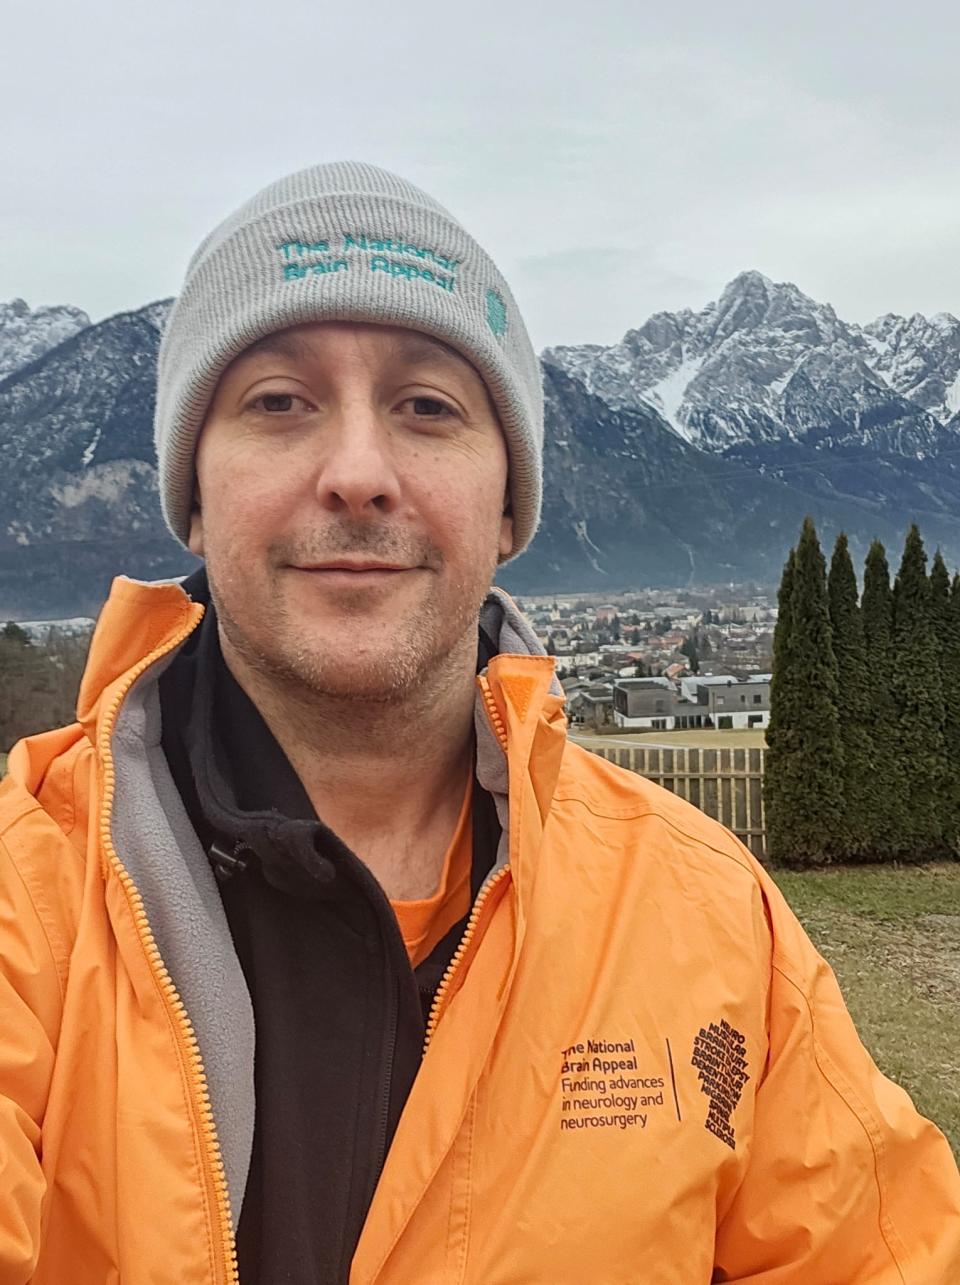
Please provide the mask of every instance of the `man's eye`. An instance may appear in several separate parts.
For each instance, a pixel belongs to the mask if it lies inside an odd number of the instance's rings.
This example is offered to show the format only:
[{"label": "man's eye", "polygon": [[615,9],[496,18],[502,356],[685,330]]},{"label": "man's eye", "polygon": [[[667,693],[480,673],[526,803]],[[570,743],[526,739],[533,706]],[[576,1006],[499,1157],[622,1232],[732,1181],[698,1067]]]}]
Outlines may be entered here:
[{"label": "man's eye", "polygon": [[416,397],[411,399],[415,415],[423,417],[438,418],[453,414],[452,410],[443,402],[433,398],[423,397]]},{"label": "man's eye", "polygon": [[294,403],[299,400],[293,394],[285,393],[268,393],[259,396],[250,403],[255,409],[260,408],[267,412],[290,412],[294,407]]}]

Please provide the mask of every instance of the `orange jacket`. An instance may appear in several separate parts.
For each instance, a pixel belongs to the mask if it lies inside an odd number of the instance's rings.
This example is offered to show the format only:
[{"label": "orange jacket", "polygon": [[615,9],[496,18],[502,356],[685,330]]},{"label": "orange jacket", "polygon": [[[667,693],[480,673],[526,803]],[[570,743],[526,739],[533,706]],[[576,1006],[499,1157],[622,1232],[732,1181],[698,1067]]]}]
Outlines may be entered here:
[{"label": "orange jacket", "polygon": [[[833,978],[767,875],[728,832],[676,797],[569,744],[548,657],[501,654],[478,682],[486,717],[509,779],[508,861],[487,882],[434,1010],[423,1064],[402,1117],[353,1260],[351,1285],[703,1285],[716,1280],[782,1285],[956,1285],[960,1280],[960,1177],[944,1139],[878,1071],[859,1042]],[[77,725],[22,741],[11,754],[0,800],[0,1285],[210,1285],[236,1280],[232,1220],[239,1212],[248,1157],[252,1040],[235,962],[224,945],[216,889],[202,853],[169,844],[182,819],[159,758],[154,696],[158,669],[203,614],[174,584],[146,586],[119,579],[100,619],[80,696]]]}]

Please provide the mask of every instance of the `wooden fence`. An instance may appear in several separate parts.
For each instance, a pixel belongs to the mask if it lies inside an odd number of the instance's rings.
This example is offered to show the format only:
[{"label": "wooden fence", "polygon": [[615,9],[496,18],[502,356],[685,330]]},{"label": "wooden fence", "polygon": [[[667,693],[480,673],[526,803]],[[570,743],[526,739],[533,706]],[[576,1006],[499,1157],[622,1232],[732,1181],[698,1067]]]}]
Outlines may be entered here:
[{"label": "wooden fence", "polygon": [[663,747],[639,745],[634,742],[620,747],[588,747],[596,754],[654,781],[690,802],[727,827],[761,860],[765,860],[765,838],[762,793],[762,782],[765,750],[758,748],[725,748]]}]

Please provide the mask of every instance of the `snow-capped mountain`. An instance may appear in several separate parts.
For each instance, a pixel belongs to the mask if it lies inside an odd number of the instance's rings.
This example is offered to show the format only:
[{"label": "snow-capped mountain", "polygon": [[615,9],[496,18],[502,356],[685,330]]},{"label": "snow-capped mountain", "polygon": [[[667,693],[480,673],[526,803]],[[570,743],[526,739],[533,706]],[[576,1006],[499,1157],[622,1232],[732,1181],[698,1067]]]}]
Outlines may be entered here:
[{"label": "snow-capped mountain", "polygon": [[37,308],[33,311],[23,299],[16,298],[8,303],[0,302],[0,380],[40,357],[90,324],[90,319],[82,310],[68,305]]},{"label": "snow-capped mountain", "polygon": [[62,343],[0,381],[0,553],[0,618],[91,615],[102,601],[112,575],[122,571],[141,576],[175,574],[190,564],[162,523],[158,500],[152,426],[157,348],[169,300],[83,328]]},{"label": "snow-capped mountain", "polygon": [[960,412],[960,322],[952,314],[940,312],[929,319],[916,313],[910,319],[888,313],[863,329],[863,334],[875,354],[869,363],[878,374],[882,375],[890,387],[914,403],[923,407],[943,423]]},{"label": "snow-capped mountain", "polygon": [[543,522],[530,551],[504,568],[501,578],[507,588],[524,592],[716,583],[751,580],[775,584],[805,515],[812,515],[826,543],[845,529],[855,558],[862,559],[874,537],[884,541],[895,564],[908,522],[917,519],[931,548],[939,544],[951,566],[960,562],[960,452],[954,447],[924,458],[851,446],[831,450],[796,441],[717,454],[688,444],[648,402],[616,410],[574,378],[545,361],[543,368],[546,418]]},{"label": "snow-capped mountain", "polygon": [[815,438],[821,448],[848,446],[926,457],[942,446],[944,426],[960,411],[960,321],[947,313],[907,319],[890,314],[865,327],[842,321],[830,305],[817,303],[790,283],[776,284],[758,272],[744,272],[728,284],[719,299],[699,311],[659,312],[611,348],[592,345],[548,349],[543,362],[563,370],[616,409],[647,403],[659,411],[678,435],[702,449],[721,452],[740,446]]}]

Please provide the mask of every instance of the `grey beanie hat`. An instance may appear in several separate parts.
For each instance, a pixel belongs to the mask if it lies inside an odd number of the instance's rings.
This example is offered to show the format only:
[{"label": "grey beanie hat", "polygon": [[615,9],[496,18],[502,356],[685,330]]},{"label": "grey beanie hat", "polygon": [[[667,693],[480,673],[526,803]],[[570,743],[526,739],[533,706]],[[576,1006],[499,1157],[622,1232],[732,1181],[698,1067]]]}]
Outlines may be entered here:
[{"label": "grey beanie hat", "polygon": [[160,347],[155,432],[162,506],[166,522],[178,540],[187,541],[194,488],[194,457],[197,438],[221,374],[233,359],[262,336],[301,323],[326,320],[364,321],[415,329],[445,341],[472,363],[483,379],[497,409],[508,447],[510,492],[514,526],[513,557],[530,544],[540,516],[544,404],[539,364],[511,292],[492,260],[441,205],[417,187],[386,171],[364,163],[336,162],[307,168],[269,185],[218,226],[202,243],[189,263],[184,286],[169,315]]}]

